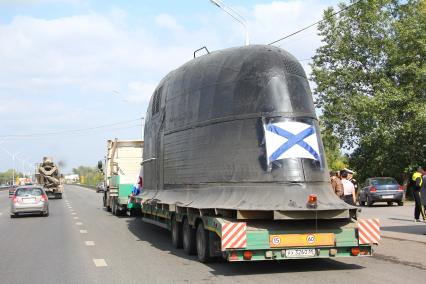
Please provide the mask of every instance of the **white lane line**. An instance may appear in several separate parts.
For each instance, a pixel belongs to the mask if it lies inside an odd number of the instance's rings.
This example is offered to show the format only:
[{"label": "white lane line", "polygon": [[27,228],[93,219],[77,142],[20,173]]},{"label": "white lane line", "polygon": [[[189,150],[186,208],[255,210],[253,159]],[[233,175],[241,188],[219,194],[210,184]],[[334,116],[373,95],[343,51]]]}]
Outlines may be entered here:
[{"label": "white lane line", "polygon": [[107,265],[106,261],[103,259],[93,259],[93,261],[96,267],[106,267]]},{"label": "white lane line", "polygon": [[73,217],[73,219],[77,220],[78,219],[80,218],[78,217]]},{"label": "white lane line", "polygon": [[75,224],[79,226],[83,225],[83,223],[81,222],[76,222]]},{"label": "white lane line", "polygon": [[0,216],[3,215],[2,211],[1,213],[0,211]]},{"label": "white lane line", "polygon": [[78,213],[73,212],[70,214],[75,215]]},{"label": "white lane line", "polygon": [[80,230],[80,233],[83,234],[87,234],[87,230]]},{"label": "white lane line", "polygon": [[85,245],[88,246],[94,246],[95,244],[95,242],[93,241],[85,241]]}]

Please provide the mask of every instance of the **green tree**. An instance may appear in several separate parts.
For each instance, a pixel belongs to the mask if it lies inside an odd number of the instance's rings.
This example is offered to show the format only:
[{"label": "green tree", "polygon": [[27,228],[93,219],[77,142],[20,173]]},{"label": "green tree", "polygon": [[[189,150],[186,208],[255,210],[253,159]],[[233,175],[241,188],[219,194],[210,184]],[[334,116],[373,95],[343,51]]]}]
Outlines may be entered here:
[{"label": "green tree", "polygon": [[84,181],[83,184],[90,185],[96,185],[103,180],[103,176],[101,172],[95,167],[84,166],[80,166],[77,168],[73,168],[72,171],[74,174],[78,174],[80,177],[84,177]]},{"label": "green tree", "polygon": [[[395,0],[362,0],[334,17],[332,7],[324,11],[324,20],[319,26],[319,34],[322,38],[323,44],[317,51],[312,64],[312,80],[317,84],[314,93],[316,106],[322,110],[321,118],[326,133],[331,133],[341,146],[350,150],[349,165],[357,170],[361,179],[374,175],[387,175],[399,177],[409,166],[426,163],[426,67],[425,63],[426,53],[426,5],[424,0],[399,1]],[[340,9],[346,8],[345,4],[339,4]]]},{"label": "green tree", "polygon": [[[12,183],[13,179],[13,170],[11,169],[8,170],[0,173],[0,184]],[[23,174],[17,171],[15,171],[15,180],[18,177],[23,177]]]}]

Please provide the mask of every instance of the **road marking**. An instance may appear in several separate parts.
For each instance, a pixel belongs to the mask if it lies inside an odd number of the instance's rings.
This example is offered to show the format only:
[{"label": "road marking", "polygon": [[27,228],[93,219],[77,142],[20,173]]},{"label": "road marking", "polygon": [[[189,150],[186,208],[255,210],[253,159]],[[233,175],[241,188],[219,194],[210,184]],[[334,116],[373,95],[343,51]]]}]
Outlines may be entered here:
[{"label": "road marking", "polygon": [[95,242],[93,241],[85,241],[85,245],[88,246],[94,246],[95,244]]},{"label": "road marking", "polygon": [[75,215],[78,213],[73,212],[70,214]]},{"label": "road marking", "polygon": [[93,261],[96,267],[106,267],[107,265],[106,261],[103,259],[93,259]]},{"label": "road marking", "polygon": [[87,232],[87,230],[80,230],[81,235],[82,234],[86,234]]},{"label": "road marking", "polygon": [[78,217],[73,217],[74,220],[75,218],[75,220],[80,218]]},{"label": "road marking", "polygon": [[2,211],[1,213],[0,211],[0,216],[3,215]]},{"label": "road marking", "polygon": [[76,222],[78,223],[74,223],[79,226],[83,225],[83,223],[81,222]]}]

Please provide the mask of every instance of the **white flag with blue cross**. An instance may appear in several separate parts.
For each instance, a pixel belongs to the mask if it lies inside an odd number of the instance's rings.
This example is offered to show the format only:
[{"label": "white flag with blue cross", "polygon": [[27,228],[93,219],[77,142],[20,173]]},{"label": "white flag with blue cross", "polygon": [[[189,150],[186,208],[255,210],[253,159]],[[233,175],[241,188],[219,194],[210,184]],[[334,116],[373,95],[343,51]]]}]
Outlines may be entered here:
[{"label": "white flag with blue cross", "polygon": [[294,158],[306,158],[321,161],[317,135],[314,126],[306,123],[291,121],[286,121],[284,122],[271,123],[263,125],[265,129],[266,151],[268,164],[274,161],[283,159]]}]

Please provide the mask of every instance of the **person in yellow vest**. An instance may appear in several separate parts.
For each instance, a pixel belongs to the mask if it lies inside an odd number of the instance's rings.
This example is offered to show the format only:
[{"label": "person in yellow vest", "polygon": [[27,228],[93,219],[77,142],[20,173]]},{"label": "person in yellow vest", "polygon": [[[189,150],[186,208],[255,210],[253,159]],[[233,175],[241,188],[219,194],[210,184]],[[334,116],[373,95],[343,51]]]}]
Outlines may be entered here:
[{"label": "person in yellow vest", "polygon": [[415,203],[415,208],[414,212],[415,222],[419,222],[420,214],[422,215],[423,221],[426,221],[426,218],[424,208],[422,205],[420,193],[423,183],[422,177],[425,172],[423,168],[419,166],[416,171],[412,176],[413,185],[412,190]]}]

